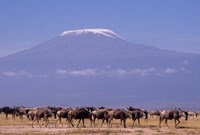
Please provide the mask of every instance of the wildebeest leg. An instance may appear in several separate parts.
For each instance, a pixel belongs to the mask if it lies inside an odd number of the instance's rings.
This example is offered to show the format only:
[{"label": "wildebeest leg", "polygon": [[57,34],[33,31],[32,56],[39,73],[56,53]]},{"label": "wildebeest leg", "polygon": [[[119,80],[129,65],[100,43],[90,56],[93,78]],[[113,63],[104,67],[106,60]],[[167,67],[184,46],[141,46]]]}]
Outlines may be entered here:
[{"label": "wildebeest leg", "polygon": [[55,123],[55,127],[58,126],[56,125],[59,119],[57,119]]},{"label": "wildebeest leg", "polygon": [[124,120],[120,119],[120,127],[122,125],[122,121]]},{"label": "wildebeest leg", "polygon": [[40,127],[42,127],[39,121],[39,118],[35,117],[35,119],[36,119],[38,124],[39,124]]},{"label": "wildebeest leg", "polygon": [[33,126],[36,119],[36,116],[32,121],[32,128],[35,128]]},{"label": "wildebeest leg", "polygon": [[66,120],[67,124],[66,122],[67,126],[71,127],[70,126],[69,118],[66,118]]},{"label": "wildebeest leg", "polygon": [[159,122],[159,126],[161,129],[161,124],[163,120],[160,116]]},{"label": "wildebeest leg", "polygon": [[9,114],[5,113],[6,117],[6,121],[8,119],[8,115]]},{"label": "wildebeest leg", "polygon": [[99,118],[96,120],[98,120],[97,123],[98,126],[99,122]]},{"label": "wildebeest leg", "polygon": [[45,126],[46,128],[49,122],[49,119],[47,118],[45,118],[46,124]]},{"label": "wildebeest leg", "polygon": [[54,115],[54,119],[58,118],[57,117],[57,113],[53,113]]},{"label": "wildebeest leg", "polygon": [[175,124],[174,126],[176,129],[176,119],[174,120]]},{"label": "wildebeest leg", "polygon": [[79,126],[81,119],[79,119],[79,121],[77,125],[77,128]]},{"label": "wildebeest leg", "polygon": [[66,121],[69,127],[72,127],[70,126],[74,127],[73,122],[73,120],[69,118],[66,118]]},{"label": "wildebeest leg", "polygon": [[90,118],[90,124],[91,122],[90,127],[92,127],[92,121],[93,123],[92,118]]},{"label": "wildebeest leg", "polygon": [[113,118],[111,116],[109,119],[109,127],[112,128],[112,123],[111,122]]},{"label": "wildebeest leg", "polygon": [[140,128],[140,119],[138,117],[138,124]]},{"label": "wildebeest leg", "polygon": [[61,116],[59,119],[60,124],[63,126],[62,122],[61,121]]},{"label": "wildebeest leg", "polygon": [[165,119],[165,123],[169,129],[169,127],[167,121],[167,119]]},{"label": "wildebeest leg", "polygon": [[93,125],[96,126],[95,124],[96,118],[95,116],[93,120]]},{"label": "wildebeest leg", "polygon": [[107,117],[106,120],[107,126],[109,126],[109,122]]},{"label": "wildebeest leg", "polygon": [[12,113],[12,119],[15,119],[15,115],[16,114]]},{"label": "wildebeest leg", "polygon": [[135,123],[135,119],[133,119],[133,121],[132,128]]},{"label": "wildebeest leg", "polygon": [[23,115],[20,115],[20,120],[23,121]]},{"label": "wildebeest leg", "polygon": [[177,120],[178,122],[177,124],[175,119],[175,129],[177,127],[180,122],[178,118]]},{"label": "wildebeest leg", "polygon": [[37,119],[37,123],[38,123],[40,127],[42,127],[39,121],[39,119]]},{"label": "wildebeest leg", "polygon": [[105,120],[106,119],[102,119],[101,128],[103,124]]},{"label": "wildebeest leg", "polygon": [[59,123],[63,126],[62,122],[61,121],[61,117],[58,117],[58,118],[55,123],[55,128],[58,121],[59,121]]},{"label": "wildebeest leg", "polygon": [[84,122],[84,118],[82,119],[83,125],[84,129],[85,127]]},{"label": "wildebeest leg", "polygon": [[69,125],[71,124],[72,127],[74,127],[74,125],[72,121],[72,118],[67,118],[66,121],[68,121]]},{"label": "wildebeest leg", "polygon": [[126,128],[126,119],[123,119],[124,128]]}]

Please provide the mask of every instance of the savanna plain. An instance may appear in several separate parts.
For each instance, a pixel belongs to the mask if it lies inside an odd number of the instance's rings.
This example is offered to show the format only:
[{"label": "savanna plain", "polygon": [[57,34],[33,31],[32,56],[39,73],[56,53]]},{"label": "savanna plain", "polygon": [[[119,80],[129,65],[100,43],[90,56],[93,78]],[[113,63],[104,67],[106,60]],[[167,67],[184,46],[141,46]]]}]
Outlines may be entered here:
[{"label": "savanna plain", "polygon": [[[100,126],[101,120],[97,121],[97,122],[96,126],[90,126],[90,121],[88,120],[85,121],[86,128],[83,128],[82,123],[81,123],[79,127],[70,127],[66,120],[62,119],[63,126],[58,122],[56,128],[55,125],[56,120],[53,117],[49,119],[49,123],[47,127],[41,126],[43,127],[40,127],[37,123],[37,121],[34,125],[34,128],[31,127],[32,121],[30,121],[26,118],[25,117],[22,121],[19,117],[13,118],[10,115],[6,121],[5,114],[0,114],[0,134],[5,135],[11,135],[15,134],[22,135],[49,135],[53,134],[68,135],[77,135],[81,134],[86,135],[122,135],[120,134],[127,135],[200,135],[200,117],[195,118],[189,117],[188,122],[181,118],[181,122],[176,129],[175,127],[174,129],[174,120],[170,121],[169,119],[168,123],[169,127],[167,127],[163,120],[162,126],[160,129],[158,125],[159,123],[159,118],[157,117],[153,117],[149,116],[149,117],[148,121],[147,121],[143,119],[140,120],[141,125],[139,128],[137,121],[136,122],[132,128],[133,121],[130,119],[127,120],[127,128],[122,128],[124,127],[120,125],[120,121],[116,120],[112,121],[112,127],[108,127],[106,123],[105,122],[101,128]],[[78,122],[77,120],[73,120],[75,126]],[[41,119],[40,121],[41,125],[42,125],[43,121]]]}]

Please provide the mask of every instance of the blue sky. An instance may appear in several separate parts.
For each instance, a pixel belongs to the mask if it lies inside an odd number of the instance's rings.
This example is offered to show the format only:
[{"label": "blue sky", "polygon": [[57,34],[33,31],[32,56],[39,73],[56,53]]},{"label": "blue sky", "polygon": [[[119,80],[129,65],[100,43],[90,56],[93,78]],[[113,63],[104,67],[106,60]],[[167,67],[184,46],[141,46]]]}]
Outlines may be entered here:
[{"label": "blue sky", "polygon": [[69,30],[87,28],[107,28],[112,30],[127,40],[131,42],[139,43],[156,46],[160,48],[165,49],[196,53],[200,53],[200,0],[0,0],[0,56],[23,49],[30,48],[48,40],[58,35],[65,30]]}]

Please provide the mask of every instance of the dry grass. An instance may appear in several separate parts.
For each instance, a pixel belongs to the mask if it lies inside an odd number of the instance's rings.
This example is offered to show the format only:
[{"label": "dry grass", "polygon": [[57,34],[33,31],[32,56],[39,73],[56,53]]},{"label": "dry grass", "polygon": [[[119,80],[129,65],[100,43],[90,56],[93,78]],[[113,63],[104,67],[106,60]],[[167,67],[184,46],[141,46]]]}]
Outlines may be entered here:
[{"label": "dry grass", "polygon": [[[169,129],[165,124],[163,120],[162,127],[163,128],[158,128],[158,118],[152,118],[150,117],[148,121],[146,121],[142,119],[141,122],[141,127],[139,127],[137,121],[136,122],[134,126],[132,128],[132,121],[129,119],[127,122],[127,128],[126,129],[119,125],[119,121],[114,119],[112,128],[109,128],[105,123],[101,129],[98,124],[95,128],[94,126],[90,127],[90,123],[87,119],[86,122],[86,127],[88,128],[83,128],[81,123],[80,128],[73,128],[68,126],[66,121],[63,118],[62,122],[64,126],[59,125],[59,122],[57,127],[55,127],[55,121],[52,117],[48,126],[49,127],[40,127],[36,122],[33,129],[32,127],[31,129],[31,121],[27,120],[25,117],[23,121],[18,118],[18,117],[13,119],[10,115],[7,121],[4,114],[0,114],[0,134],[12,135],[13,134],[37,135],[61,134],[65,134],[76,135],[81,134],[88,135],[86,134],[95,135],[119,135],[123,134],[125,135],[129,134],[142,135],[158,135],[162,134],[167,135],[180,135],[184,134],[193,135],[199,135],[200,133],[200,118],[190,119],[188,121],[182,120],[178,127],[179,128],[174,128],[174,121],[168,121]],[[75,125],[79,121],[74,121]],[[100,119],[99,124],[100,124],[101,120]]]}]

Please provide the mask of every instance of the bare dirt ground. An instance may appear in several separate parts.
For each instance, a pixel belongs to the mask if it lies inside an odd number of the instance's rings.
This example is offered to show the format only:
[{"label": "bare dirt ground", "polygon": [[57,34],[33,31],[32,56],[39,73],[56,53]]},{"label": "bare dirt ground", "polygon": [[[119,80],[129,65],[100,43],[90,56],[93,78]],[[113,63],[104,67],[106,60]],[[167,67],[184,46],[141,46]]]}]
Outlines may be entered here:
[{"label": "bare dirt ground", "polygon": [[109,135],[107,134],[114,135],[122,135],[120,134],[127,135],[169,135],[200,135],[200,132],[196,130],[188,128],[177,128],[179,129],[165,127],[161,128],[155,127],[133,127],[126,128],[118,127],[110,128],[106,127],[100,128],[101,127],[82,128],[70,128],[65,126],[61,127],[47,126],[49,127],[43,127],[35,126],[33,129],[31,126],[23,125],[13,125],[11,126],[0,126],[0,134],[24,134],[29,135],[36,134],[40,134],[44,135],[49,134],[60,134],[58,135],[67,134],[76,135],[81,134],[88,135],[86,134],[97,135]]}]

